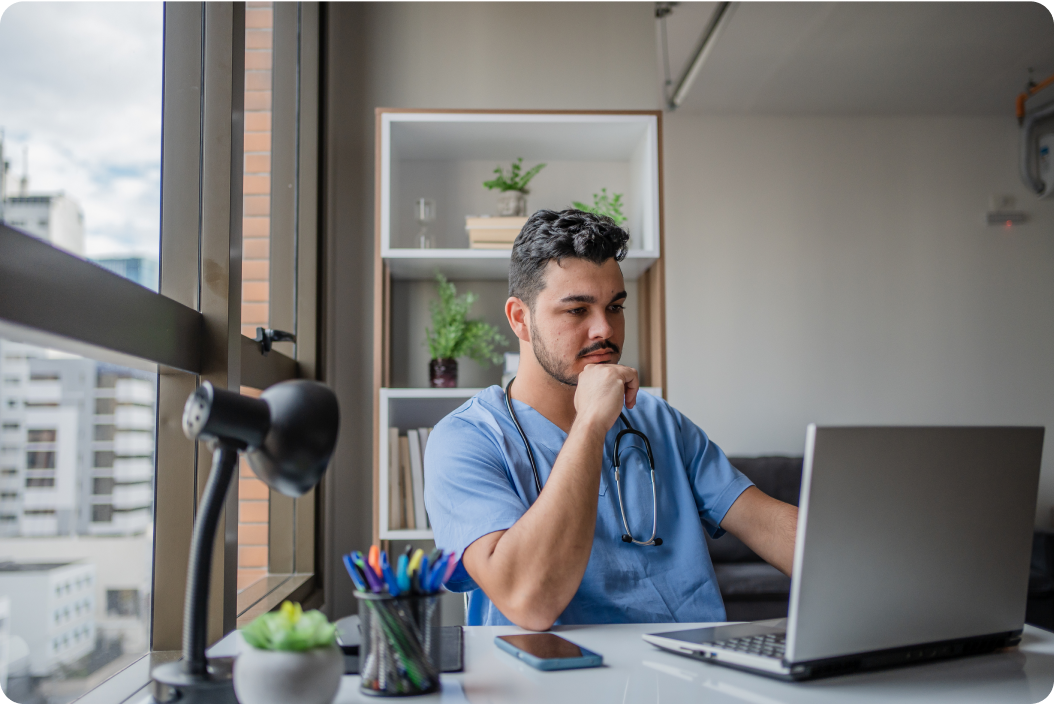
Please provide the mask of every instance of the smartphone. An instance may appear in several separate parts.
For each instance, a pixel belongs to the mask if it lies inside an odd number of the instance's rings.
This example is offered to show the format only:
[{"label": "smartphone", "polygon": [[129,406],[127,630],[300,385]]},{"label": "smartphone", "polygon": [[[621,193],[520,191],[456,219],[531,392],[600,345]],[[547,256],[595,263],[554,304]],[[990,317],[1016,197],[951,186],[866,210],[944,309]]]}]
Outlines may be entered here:
[{"label": "smartphone", "polygon": [[597,667],[604,663],[601,655],[583,648],[552,633],[536,633],[495,637],[495,643],[498,647],[538,670],[558,670]]}]

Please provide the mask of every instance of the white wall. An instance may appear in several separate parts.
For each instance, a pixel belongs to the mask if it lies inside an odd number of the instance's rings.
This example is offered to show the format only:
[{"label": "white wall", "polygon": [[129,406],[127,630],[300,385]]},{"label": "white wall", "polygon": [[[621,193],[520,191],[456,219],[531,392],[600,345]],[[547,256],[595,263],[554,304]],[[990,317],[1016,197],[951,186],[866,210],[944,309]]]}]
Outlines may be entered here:
[{"label": "white wall", "polygon": [[[730,454],[803,453],[805,424],[1026,424],[1048,426],[1037,522],[1049,526],[1054,495],[1054,335],[1054,201],[1040,201],[1026,192],[1017,175],[1017,130],[1014,118],[865,118],[703,117],[683,113],[667,115],[665,153],[668,397]],[[989,194],[1013,194],[1032,220],[1010,231],[984,224]]]}]

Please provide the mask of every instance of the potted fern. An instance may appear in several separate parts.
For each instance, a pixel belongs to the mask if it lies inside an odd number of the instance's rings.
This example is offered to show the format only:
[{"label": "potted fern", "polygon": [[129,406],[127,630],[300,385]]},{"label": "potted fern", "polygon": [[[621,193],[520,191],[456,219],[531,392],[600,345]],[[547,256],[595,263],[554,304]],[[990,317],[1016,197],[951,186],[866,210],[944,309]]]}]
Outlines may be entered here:
[{"label": "potted fern", "polygon": [[236,696],[240,704],[330,704],[336,696],[344,670],[343,652],[335,644],[335,628],[319,610],[303,612],[301,605],[286,601],[278,610],[261,615],[240,631],[245,643],[234,664],[233,683]]},{"label": "potted fern", "polygon": [[452,388],[457,386],[457,358],[468,357],[483,365],[500,362],[502,358],[495,349],[497,345],[506,345],[507,341],[494,326],[480,320],[467,320],[467,314],[478,296],[470,291],[458,297],[455,285],[447,280],[441,273],[436,272],[438,300],[431,302],[432,327],[425,330],[431,358],[430,365],[430,385],[435,388]]},{"label": "potted fern", "polygon": [[522,156],[512,163],[507,174],[499,164],[494,170],[496,177],[483,183],[484,187],[501,192],[498,202],[498,216],[514,217],[513,216],[525,217],[527,213],[526,196],[529,192],[527,187],[530,182],[546,164],[539,164],[524,172],[522,170]]}]

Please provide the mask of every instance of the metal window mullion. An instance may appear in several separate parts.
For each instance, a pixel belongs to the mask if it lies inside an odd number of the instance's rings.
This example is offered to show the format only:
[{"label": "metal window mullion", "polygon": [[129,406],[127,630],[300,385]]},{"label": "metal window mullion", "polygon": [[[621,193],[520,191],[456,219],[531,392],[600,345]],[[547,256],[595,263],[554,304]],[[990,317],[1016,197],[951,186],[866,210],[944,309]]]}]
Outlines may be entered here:
[{"label": "metal window mullion", "polygon": [[[318,380],[318,361],[319,187],[320,27],[320,8],[317,2],[299,3],[298,104],[297,232],[296,257],[296,331],[297,335],[296,358],[301,376]],[[294,573],[317,573],[316,552],[321,540],[317,518],[318,487],[296,500],[295,523]]]},{"label": "metal window mullion", "polygon": [[[205,98],[203,106],[201,205],[201,309],[204,325],[204,340],[201,377],[219,387],[238,391],[241,383],[241,250],[244,117],[244,3],[215,2],[205,4],[204,71]],[[236,621],[237,521],[237,472],[226,495],[223,527],[214,550],[209,616],[209,641],[213,642],[234,629]],[[198,491],[203,490],[212,456],[202,445],[199,451]]]},{"label": "metal window mullion", "polygon": [[[269,323],[271,328],[295,332],[295,296],[297,223],[296,219],[297,179],[297,59],[298,49],[297,22],[299,7],[297,3],[274,3],[273,9],[272,100],[270,220],[269,281]],[[295,500],[271,489],[268,510],[268,571],[273,574],[293,573],[295,547],[294,530]],[[294,353],[294,343],[276,343],[274,348]]]},{"label": "metal window mullion", "polygon": [[[203,96],[203,3],[165,3],[160,282],[160,293],[191,308],[198,309],[201,154],[201,103]],[[197,493],[195,483],[196,445],[184,436],[180,423],[184,401],[197,385],[197,374],[180,372],[162,367],[159,371],[157,405],[156,475],[155,482],[153,586],[151,594],[151,651],[173,651],[181,649],[185,586]],[[200,313],[197,344],[200,370]]]}]

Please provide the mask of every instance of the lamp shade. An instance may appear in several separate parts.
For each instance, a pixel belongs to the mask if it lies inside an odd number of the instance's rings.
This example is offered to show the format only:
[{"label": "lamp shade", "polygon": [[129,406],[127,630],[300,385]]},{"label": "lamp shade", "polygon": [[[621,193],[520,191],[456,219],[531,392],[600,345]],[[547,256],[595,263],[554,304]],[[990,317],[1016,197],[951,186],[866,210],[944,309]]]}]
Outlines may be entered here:
[{"label": "lamp shade", "polygon": [[320,481],[335,448],[339,426],[339,407],[334,393],[322,383],[305,380],[290,380],[270,387],[257,399],[216,388],[206,381],[188,398],[183,417],[184,432],[191,439],[232,442],[243,451],[256,475],[274,489],[293,498],[304,494]]},{"label": "lamp shade", "polygon": [[246,455],[250,465],[259,478],[278,491],[290,497],[297,497],[308,491],[320,481],[334,451],[339,429],[339,408],[335,394],[322,383],[304,380],[292,380],[277,384],[264,391],[259,400],[267,402],[270,412],[270,427],[260,446],[248,448]]}]

